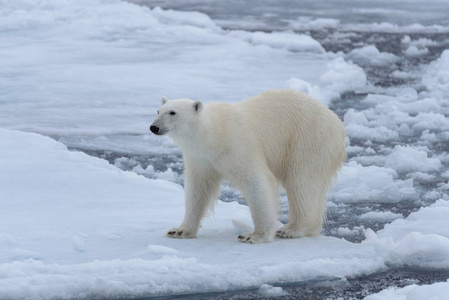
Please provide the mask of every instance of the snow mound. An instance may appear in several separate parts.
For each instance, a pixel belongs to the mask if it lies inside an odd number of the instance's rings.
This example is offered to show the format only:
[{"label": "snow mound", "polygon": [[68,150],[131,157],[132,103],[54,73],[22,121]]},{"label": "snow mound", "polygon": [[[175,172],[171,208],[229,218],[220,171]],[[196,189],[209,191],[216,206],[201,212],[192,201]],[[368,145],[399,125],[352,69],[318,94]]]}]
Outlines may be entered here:
[{"label": "snow mound", "polygon": [[436,95],[438,99],[440,99],[449,96],[449,50],[444,50],[440,57],[440,58],[430,64],[427,69],[423,77],[422,82],[428,89],[430,95]]},{"label": "snow mound", "polygon": [[272,297],[285,296],[289,294],[283,290],[282,287],[275,287],[271,285],[265,284],[263,284],[259,289],[258,291],[261,296],[268,297]]},{"label": "snow mound", "polygon": [[380,292],[375,294],[370,295],[364,298],[364,300],[390,300],[394,299],[403,300],[419,300],[423,299],[442,300],[446,300],[449,294],[449,282],[441,282],[432,284],[419,286],[415,284],[404,287],[403,288],[391,287]]},{"label": "snow mound", "polygon": [[429,51],[426,47],[422,47],[418,48],[417,46],[411,45],[404,52],[406,56],[411,56],[411,57],[424,55],[428,53]]},{"label": "snow mound", "polygon": [[447,229],[449,225],[449,201],[444,200],[440,200],[430,206],[422,208],[416,212],[412,213],[405,219],[398,219],[387,225],[381,230],[376,233],[369,229],[365,233],[367,239],[362,243],[374,245],[378,252],[385,260],[387,264],[395,266],[404,266],[428,268],[443,269],[449,269],[449,232]]},{"label": "snow mound", "polygon": [[373,212],[368,212],[363,214],[358,217],[361,219],[373,220],[388,221],[392,221],[396,219],[403,218],[403,216],[404,215],[395,213],[388,211],[383,212],[375,211],[371,211]]},{"label": "snow mound", "polygon": [[346,62],[343,58],[339,57],[339,58],[334,59],[328,63],[326,72],[319,77],[316,85],[308,82],[304,80],[293,77],[287,83],[288,87],[294,89],[298,90],[307,94],[327,105],[334,99],[338,99],[343,93],[356,91],[366,86],[367,82],[367,78],[365,72],[358,66],[350,62]]},{"label": "snow mound", "polygon": [[243,39],[254,45],[264,45],[273,48],[280,49],[284,49],[295,52],[309,52],[324,53],[325,51],[319,42],[314,39],[308,35],[302,34],[297,34],[291,31],[281,32],[272,32],[270,33],[262,32],[234,31],[229,34],[232,36],[238,37]]}]

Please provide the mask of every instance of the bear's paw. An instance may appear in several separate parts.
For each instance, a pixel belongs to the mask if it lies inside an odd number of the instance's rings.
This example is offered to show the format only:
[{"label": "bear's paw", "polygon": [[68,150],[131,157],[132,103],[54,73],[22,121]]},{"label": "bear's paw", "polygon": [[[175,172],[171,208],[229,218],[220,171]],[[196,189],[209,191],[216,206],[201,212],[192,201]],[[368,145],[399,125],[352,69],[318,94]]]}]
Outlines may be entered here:
[{"label": "bear's paw", "polygon": [[287,225],[283,227],[276,231],[276,236],[280,238],[297,238],[302,237],[304,236],[300,230],[298,229],[291,228]]},{"label": "bear's paw", "polygon": [[250,233],[246,234],[242,234],[238,236],[238,240],[239,242],[255,244],[258,243],[262,243],[271,242],[273,239],[269,237],[257,235]]},{"label": "bear's paw", "polygon": [[196,236],[195,234],[189,231],[182,228],[178,228],[176,227],[171,229],[166,233],[167,237],[176,238],[195,238]]}]

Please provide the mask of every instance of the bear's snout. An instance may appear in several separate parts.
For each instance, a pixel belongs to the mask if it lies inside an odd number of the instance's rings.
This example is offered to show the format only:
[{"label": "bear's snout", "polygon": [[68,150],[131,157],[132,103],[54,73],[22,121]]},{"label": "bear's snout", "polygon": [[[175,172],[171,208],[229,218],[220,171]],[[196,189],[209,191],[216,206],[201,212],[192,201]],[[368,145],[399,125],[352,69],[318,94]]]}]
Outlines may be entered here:
[{"label": "bear's snout", "polygon": [[154,125],[151,125],[150,127],[150,131],[157,135],[159,135],[160,128]]}]

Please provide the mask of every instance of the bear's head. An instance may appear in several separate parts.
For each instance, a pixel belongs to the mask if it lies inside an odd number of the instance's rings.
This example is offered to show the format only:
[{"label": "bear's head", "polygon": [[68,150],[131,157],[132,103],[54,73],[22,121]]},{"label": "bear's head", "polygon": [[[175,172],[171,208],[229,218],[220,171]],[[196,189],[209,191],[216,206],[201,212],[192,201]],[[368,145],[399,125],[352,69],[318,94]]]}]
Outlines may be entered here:
[{"label": "bear's head", "polygon": [[169,101],[166,97],[162,97],[160,109],[157,111],[158,115],[150,127],[151,132],[157,135],[162,135],[166,134],[171,135],[181,134],[185,131],[191,130],[191,127],[198,117],[203,107],[203,103],[200,101],[195,101],[188,99],[178,99]]}]

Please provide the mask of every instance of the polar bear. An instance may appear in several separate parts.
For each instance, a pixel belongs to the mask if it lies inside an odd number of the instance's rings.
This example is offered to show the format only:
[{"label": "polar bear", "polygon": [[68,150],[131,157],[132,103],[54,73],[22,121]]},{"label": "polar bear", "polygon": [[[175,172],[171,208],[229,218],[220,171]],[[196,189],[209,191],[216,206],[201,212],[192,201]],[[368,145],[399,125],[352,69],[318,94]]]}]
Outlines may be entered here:
[{"label": "polar bear", "polygon": [[[260,94],[238,103],[207,103],[185,99],[168,100],[166,96],[162,98],[158,115],[149,129],[156,135],[169,135],[182,151],[185,166],[185,217],[180,226],[169,230],[167,236],[175,238],[192,238],[196,236],[200,223],[208,208],[212,206],[219,193],[221,180],[226,180],[241,191],[249,207],[254,226],[253,232],[237,236],[239,241],[249,243],[270,242],[276,236],[283,238],[293,238],[305,236],[315,236],[320,234],[325,216],[325,195],[346,157],[345,148],[345,130],[339,118],[323,104],[307,95],[294,90],[272,90]],[[278,230],[279,182],[283,186],[287,194],[289,208],[288,223]]]}]

